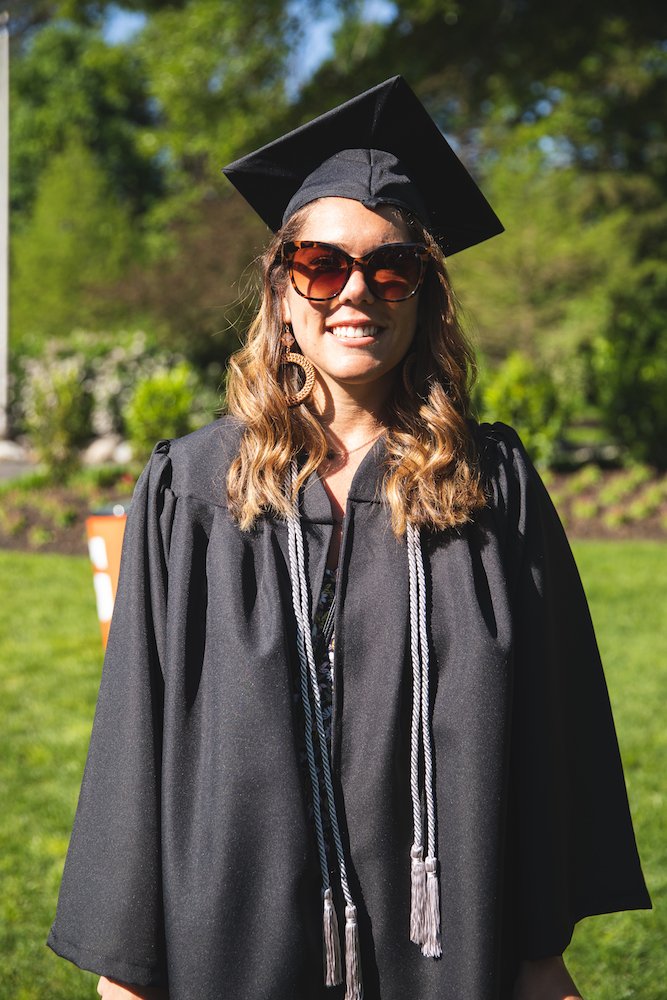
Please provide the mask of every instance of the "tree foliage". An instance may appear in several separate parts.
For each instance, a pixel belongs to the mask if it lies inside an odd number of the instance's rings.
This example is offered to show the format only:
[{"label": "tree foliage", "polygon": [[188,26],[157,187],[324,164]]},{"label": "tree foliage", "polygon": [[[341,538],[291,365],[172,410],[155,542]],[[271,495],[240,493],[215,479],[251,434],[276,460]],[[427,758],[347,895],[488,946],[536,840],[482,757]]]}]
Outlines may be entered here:
[{"label": "tree foliage", "polygon": [[604,423],[614,437],[634,459],[667,469],[667,266],[664,258],[643,261],[636,269],[632,285],[620,285],[612,294],[609,321],[594,342],[593,360],[597,400]]},{"label": "tree foliage", "polygon": [[[9,9],[11,17],[9,27],[11,40],[15,49],[19,52],[43,27],[56,21],[65,21],[82,26],[99,27],[110,13],[121,8],[125,11],[136,11],[148,13],[166,6],[165,0],[124,0],[120,5],[108,0],[10,0]],[[175,8],[180,6],[187,0],[168,0],[168,6]]]},{"label": "tree foliage", "polygon": [[129,269],[110,291],[127,316],[150,316],[162,332],[162,342],[185,355],[201,367],[222,366],[229,353],[238,348],[256,300],[251,263],[260,253],[269,233],[264,224],[248,208],[240,197],[226,198],[209,197],[197,205],[189,217],[172,224],[171,231],[175,251],[149,262],[141,261]]},{"label": "tree foliage", "polygon": [[[110,297],[131,323],[133,314],[167,328],[172,345],[202,365],[234,348],[243,324],[239,280],[267,233],[217,173],[225,162],[396,73],[404,74],[479,180],[508,230],[504,235],[452,259],[450,269],[474,335],[495,368],[517,346],[574,398],[601,406],[610,432],[630,446],[626,421],[610,419],[636,393],[658,405],[641,366],[624,353],[631,328],[621,317],[642,311],[642,351],[652,345],[665,307],[657,265],[667,242],[667,220],[663,208],[667,191],[667,49],[662,8],[652,0],[596,0],[545,5],[538,0],[399,0],[379,6],[359,0],[172,0],[126,0],[122,7],[146,14],[146,26],[126,45],[108,46],[100,32],[111,6],[103,0],[16,0],[12,26],[19,47],[12,74],[12,186],[16,289],[14,330],[60,328],[78,310],[79,321],[91,322],[89,289],[98,289],[97,311],[103,314]],[[323,16],[338,23],[332,53],[296,93],[293,74],[300,50],[300,28]],[[82,190],[96,190],[95,199],[67,194],[63,170],[57,191],[49,171],[65,152],[72,125],[89,158]],[[54,196],[77,217],[82,250],[79,278],[71,244],[62,236],[63,262],[52,264],[60,224]],[[133,218],[132,242],[145,248],[141,263],[126,266],[130,252],[110,252],[115,239],[94,238],[104,218],[118,220],[111,230],[124,234]],[[96,246],[102,259],[93,278],[87,267]],[[614,358],[629,378],[611,377]],[[61,303],[47,289],[62,288]],[[99,173],[91,183],[90,163]]]},{"label": "tree foliage", "polygon": [[80,138],[74,133],[63,151],[52,158],[42,177],[33,213],[29,222],[15,237],[12,244],[11,312],[16,345],[25,348],[31,339],[40,341],[84,325],[102,325],[114,311],[114,303],[100,296],[100,288],[120,277],[132,258],[133,243],[131,222],[127,211],[109,190],[108,179]]},{"label": "tree foliage", "polygon": [[23,55],[13,61],[11,77],[11,143],[10,147],[11,195],[14,228],[19,228],[29,216],[42,172],[53,157],[64,149],[72,130],[76,131],[81,141],[95,157],[104,173],[108,189],[136,214],[146,210],[162,190],[161,170],[156,150],[146,140],[146,128],[152,119],[145,72],[140,59],[128,48],[107,46],[97,31],[68,23],[57,22],[48,25],[35,35]]},{"label": "tree foliage", "polygon": [[281,0],[189,0],[180,10],[169,6],[155,13],[137,40],[135,49],[147,71],[151,94],[158,113],[150,140],[166,152],[169,162],[181,182],[210,189],[224,164],[265,135],[286,107],[285,76],[290,33],[294,30],[287,5]]},{"label": "tree foliage", "polygon": [[594,0],[582,7],[576,0],[565,0],[557,5],[546,5],[537,0],[484,0],[468,5],[455,0],[394,0],[394,16],[384,25],[366,25],[356,12],[344,21],[337,35],[334,56],[321,67],[303,92],[304,113],[313,111],[324,91],[331,105],[395,73],[402,73],[417,89],[442,127],[471,142],[475,131],[493,119],[506,128],[549,117],[562,98],[572,97],[581,113],[580,130],[567,136],[585,163],[596,161],[600,168],[650,161],[663,176],[659,158],[665,142],[664,106],[667,60],[663,11],[651,0]]}]

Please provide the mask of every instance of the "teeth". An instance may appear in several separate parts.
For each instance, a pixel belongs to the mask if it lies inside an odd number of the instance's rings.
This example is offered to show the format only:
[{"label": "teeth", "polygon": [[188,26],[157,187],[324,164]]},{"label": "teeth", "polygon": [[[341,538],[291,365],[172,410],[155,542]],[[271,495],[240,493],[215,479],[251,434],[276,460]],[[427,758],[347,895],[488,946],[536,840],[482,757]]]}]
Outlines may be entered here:
[{"label": "teeth", "polygon": [[370,326],[337,326],[330,329],[332,335],[340,339],[360,339],[365,337],[376,336],[379,330],[377,326]]}]

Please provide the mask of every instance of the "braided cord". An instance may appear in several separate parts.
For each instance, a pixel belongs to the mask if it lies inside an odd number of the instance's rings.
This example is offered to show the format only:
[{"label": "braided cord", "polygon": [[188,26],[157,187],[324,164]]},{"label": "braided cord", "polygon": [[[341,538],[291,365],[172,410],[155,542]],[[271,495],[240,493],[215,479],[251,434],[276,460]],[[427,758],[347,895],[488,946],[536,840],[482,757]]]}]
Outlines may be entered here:
[{"label": "braided cord", "polygon": [[432,739],[430,720],[430,700],[429,679],[430,669],[427,627],[426,586],[420,531],[415,529],[414,561],[416,568],[418,583],[418,609],[421,662],[421,706],[424,765],[425,792],[427,811],[427,856],[433,858],[437,855],[435,808],[433,772]]},{"label": "braided cord", "polygon": [[420,533],[416,526],[409,524],[407,533],[410,582],[410,618],[413,647],[418,634],[419,663],[418,667],[421,683],[420,717],[424,768],[424,789],[426,802],[427,836],[427,852],[421,869],[421,845],[412,847],[411,855],[411,911],[410,936],[412,941],[421,945],[422,955],[436,959],[442,956],[440,907],[437,853],[435,796],[434,789],[429,680],[429,645],[428,641],[426,583]]},{"label": "braided cord", "polygon": [[[318,852],[324,892],[330,888],[330,882],[322,815],[322,807],[319,784],[319,780],[313,741],[313,722],[309,694],[308,663],[304,635],[307,629],[303,620],[301,590],[299,576],[294,571],[297,560],[296,525],[290,518],[288,522],[288,546],[293,607],[297,624],[297,645],[300,667],[300,687],[302,704],[304,709],[306,749],[312,795]],[[291,491],[292,470],[287,485]]]},{"label": "braided cord", "polygon": [[423,843],[421,808],[419,785],[419,745],[421,706],[421,667],[419,651],[418,582],[415,560],[415,526],[408,523],[407,535],[409,578],[410,637],[411,645],[412,679],[413,684],[412,697],[410,778],[413,818],[413,844],[415,848],[421,848]]},{"label": "braided cord", "polygon": [[[320,749],[320,755],[332,833],[334,841],[342,891],[347,905],[354,906],[348,880],[344,853],[337,814],[331,769],[330,757],[324,729],[321,701],[310,628],[305,626],[310,620],[303,539],[298,509],[298,500],[294,497],[294,508],[291,519],[296,546],[296,554],[295,565],[290,569],[293,576],[296,570],[299,582],[298,591],[300,595],[302,631],[304,641],[307,666],[315,711],[315,723]],[[292,482],[297,474],[294,461],[291,467],[291,476]]]}]

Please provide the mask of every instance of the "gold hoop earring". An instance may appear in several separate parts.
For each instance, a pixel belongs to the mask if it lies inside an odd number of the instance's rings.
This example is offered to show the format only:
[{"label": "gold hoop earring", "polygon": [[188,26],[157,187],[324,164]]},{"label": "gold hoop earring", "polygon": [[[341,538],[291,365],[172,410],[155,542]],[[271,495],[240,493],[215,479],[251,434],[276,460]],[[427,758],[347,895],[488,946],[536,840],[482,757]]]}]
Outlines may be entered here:
[{"label": "gold hoop earring", "polygon": [[281,367],[291,363],[302,369],[304,378],[303,385],[295,394],[284,388],[287,405],[293,407],[301,404],[311,394],[315,381],[315,369],[311,362],[304,355],[290,351],[290,348],[295,341],[288,325],[286,323],[281,339],[284,349],[280,362]]}]

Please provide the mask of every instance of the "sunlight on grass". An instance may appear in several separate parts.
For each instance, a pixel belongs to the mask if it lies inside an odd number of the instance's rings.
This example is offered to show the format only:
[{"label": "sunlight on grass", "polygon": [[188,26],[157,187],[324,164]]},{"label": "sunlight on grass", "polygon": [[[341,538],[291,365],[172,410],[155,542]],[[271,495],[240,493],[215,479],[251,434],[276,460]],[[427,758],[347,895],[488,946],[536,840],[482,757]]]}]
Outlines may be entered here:
[{"label": "sunlight on grass", "polygon": [[0,814],[0,953],[4,956],[0,993],[1,1000],[34,1000],[46,996],[59,1000],[82,1000],[96,996],[96,978],[57,959],[43,944],[51,923],[83,767],[101,668],[101,646],[91,582],[91,570],[85,558],[0,552],[0,780],[3,802],[12,804]]},{"label": "sunlight on grass", "polygon": [[665,836],[664,777],[667,772],[667,740],[663,717],[667,696],[667,667],[664,654],[667,644],[667,545],[649,542],[580,542],[574,547],[594,619],[612,701],[640,853],[655,910],[605,915],[584,920],[577,929],[566,958],[584,995],[597,1000],[663,1000],[667,978],[667,919],[664,912],[667,866],[667,840]]},{"label": "sunlight on grass", "polygon": [[[44,945],[52,918],[86,752],[101,667],[101,648],[89,566],[85,558],[0,552],[0,781],[3,802],[11,805],[0,814],[0,952],[3,957],[0,1000],[93,1000],[96,978],[56,958]],[[575,548],[596,625],[614,709],[640,850],[656,910],[649,913],[616,914],[588,919],[577,928],[567,959],[585,996],[591,1000],[661,1000],[667,980],[667,921],[661,905],[666,896],[667,862],[663,779],[667,769],[667,735],[662,718],[667,697],[666,633],[667,545],[647,542],[579,542]]]}]

